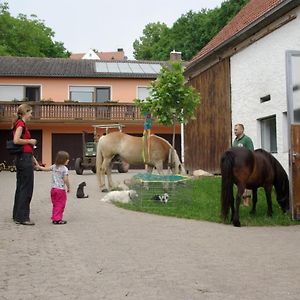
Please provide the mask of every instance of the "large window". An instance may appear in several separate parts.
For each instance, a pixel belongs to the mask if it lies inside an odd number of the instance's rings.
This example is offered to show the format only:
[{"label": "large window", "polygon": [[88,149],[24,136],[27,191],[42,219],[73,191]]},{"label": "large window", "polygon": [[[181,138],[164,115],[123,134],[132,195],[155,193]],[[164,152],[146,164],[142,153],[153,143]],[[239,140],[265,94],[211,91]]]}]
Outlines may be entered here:
[{"label": "large window", "polygon": [[23,100],[24,98],[24,88],[23,86],[5,85],[1,85],[0,88],[0,100],[3,101],[19,100]]},{"label": "large window", "polygon": [[263,149],[272,153],[276,153],[277,151],[277,146],[276,127],[276,116],[273,116],[260,120],[261,130],[261,145]]},{"label": "large window", "polygon": [[33,101],[40,101],[40,86],[34,86],[14,85],[0,85],[0,101],[24,100]]},{"label": "large window", "polygon": [[70,100],[82,102],[103,102],[110,101],[110,87],[99,87],[75,86],[71,86],[70,89]]}]

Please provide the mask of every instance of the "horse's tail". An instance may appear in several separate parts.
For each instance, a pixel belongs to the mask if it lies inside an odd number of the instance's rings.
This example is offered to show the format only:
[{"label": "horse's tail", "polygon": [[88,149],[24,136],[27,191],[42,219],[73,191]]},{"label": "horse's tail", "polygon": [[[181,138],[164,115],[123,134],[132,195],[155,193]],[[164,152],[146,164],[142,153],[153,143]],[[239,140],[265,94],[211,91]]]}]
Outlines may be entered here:
[{"label": "horse's tail", "polygon": [[223,154],[223,155],[221,159],[221,175],[222,179],[221,190],[221,215],[223,219],[224,223],[226,221],[231,203],[233,200],[233,173],[234,157],[233,153],[229,150]]},{"label": "horse's tail", "polygon": [[101,170],[103,161],[103,157],[101,149],[101,138],[105,137],[103,135],[99,140],[97,145],[96,162],[96,172],[99,184],[101,184],[100,180],[101,176]]},{"label": "horse's tail", "polygon": [[282,209],[283,212],[287,212],[289,209],[289,181],[288,176],[286,172],[282,166],[274,156],[269,153],[268,153],[270,157],[271,163],[275,172],[275,175],[273,184],[275,188],[276,194],[276,198],[278,203]]}]

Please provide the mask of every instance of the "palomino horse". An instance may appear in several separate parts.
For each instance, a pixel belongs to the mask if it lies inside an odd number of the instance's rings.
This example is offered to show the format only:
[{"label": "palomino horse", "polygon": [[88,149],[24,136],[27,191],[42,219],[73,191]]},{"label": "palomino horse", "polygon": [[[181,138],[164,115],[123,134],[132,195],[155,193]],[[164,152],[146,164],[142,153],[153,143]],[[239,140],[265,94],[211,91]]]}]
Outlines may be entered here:
[{"label": "palomino horse", "polygon": [[171,161],[173,162],[171,166],[172,173],[179,174],[177,173],[185,174],[185,171],[181,163],[175,150],[171,145],[171,144],[162,138],[155,135],[150,136],[149,158],[147,154],[148,150],[144,142],[142,137],[136,137],[119,132],[112,132],[100,138],[97,147],[96,164],[97,174],[101,190],[105,191],[105,173],[107,176],[109,189],[113,188],[113,184],[111,176],[111,160],[117,155],[123,160],[132,165],[139,164],[147,164],[150,173],[155,167],[159,174],[161,174],[163,170],[163,163],[168,161],[170,149],[171,151]]},{"label": "palomino horse", "polygon": [[[226,221],[230,206],[232,215],[231,218],[233,225],[238,227],[240,226],[239,215],[239,209],[241,198],[245,189],[251,189],[253,192],[253,204],[251,214],[256,214],[257,190],[259,187],[263,187],[265,191],[268,206],[267,213],[268,216],[272,216],[272,202],[271,198],[272,188],[274,185],[276,193],[277,200],[283,212],[289,211],[289,182],[288,177],[285,171],[278,161],[269,153],[262,149],[258,149],[253,152],[242,147],[234,147],[225,152],[221,159],[221,173],[222,177],[221,198],[221,209],[223,220]],[[236,184],[237,188],[236,200],[234,205],[233,184]]]}]

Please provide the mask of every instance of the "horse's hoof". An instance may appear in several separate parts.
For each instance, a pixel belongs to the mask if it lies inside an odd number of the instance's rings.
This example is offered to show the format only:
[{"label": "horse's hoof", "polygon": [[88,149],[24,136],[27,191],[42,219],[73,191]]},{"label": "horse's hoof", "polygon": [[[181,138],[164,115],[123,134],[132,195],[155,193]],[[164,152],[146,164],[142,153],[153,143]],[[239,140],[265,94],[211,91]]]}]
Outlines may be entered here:
[{"label": "horse's hoof", "polygon": [[241,225],[239,221],[235,221],[234,223],[233,221],[233,226],[237,227],[241,227]]},{"label": "horse's hoof", "polygon": [[106,188],[105,188],[100,191],[106,193],[109,191],[107,188]]}]

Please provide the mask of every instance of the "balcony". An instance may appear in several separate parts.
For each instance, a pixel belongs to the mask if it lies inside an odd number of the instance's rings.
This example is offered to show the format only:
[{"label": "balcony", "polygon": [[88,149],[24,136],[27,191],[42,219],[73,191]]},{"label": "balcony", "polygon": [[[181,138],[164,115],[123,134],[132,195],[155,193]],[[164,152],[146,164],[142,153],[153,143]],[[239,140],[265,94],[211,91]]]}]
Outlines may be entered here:
[{"label": "balcony", "polygon": [[16,112],[19,105],[23,103],[27,103],[33,107],[33,118],[31,122],[66,122],[70,123],[104,121],[109,123],[112,122],[119,122],[123,121],[130,122],[135,121],[142,122],[144,118],[139,109],[132,103],[120,103],[116,102],[96,103],[59,102],[18,102],[14,101],[10,102],[6,101],[0,101],[0,123],[6,122],[10,122],[13,116]]}]

